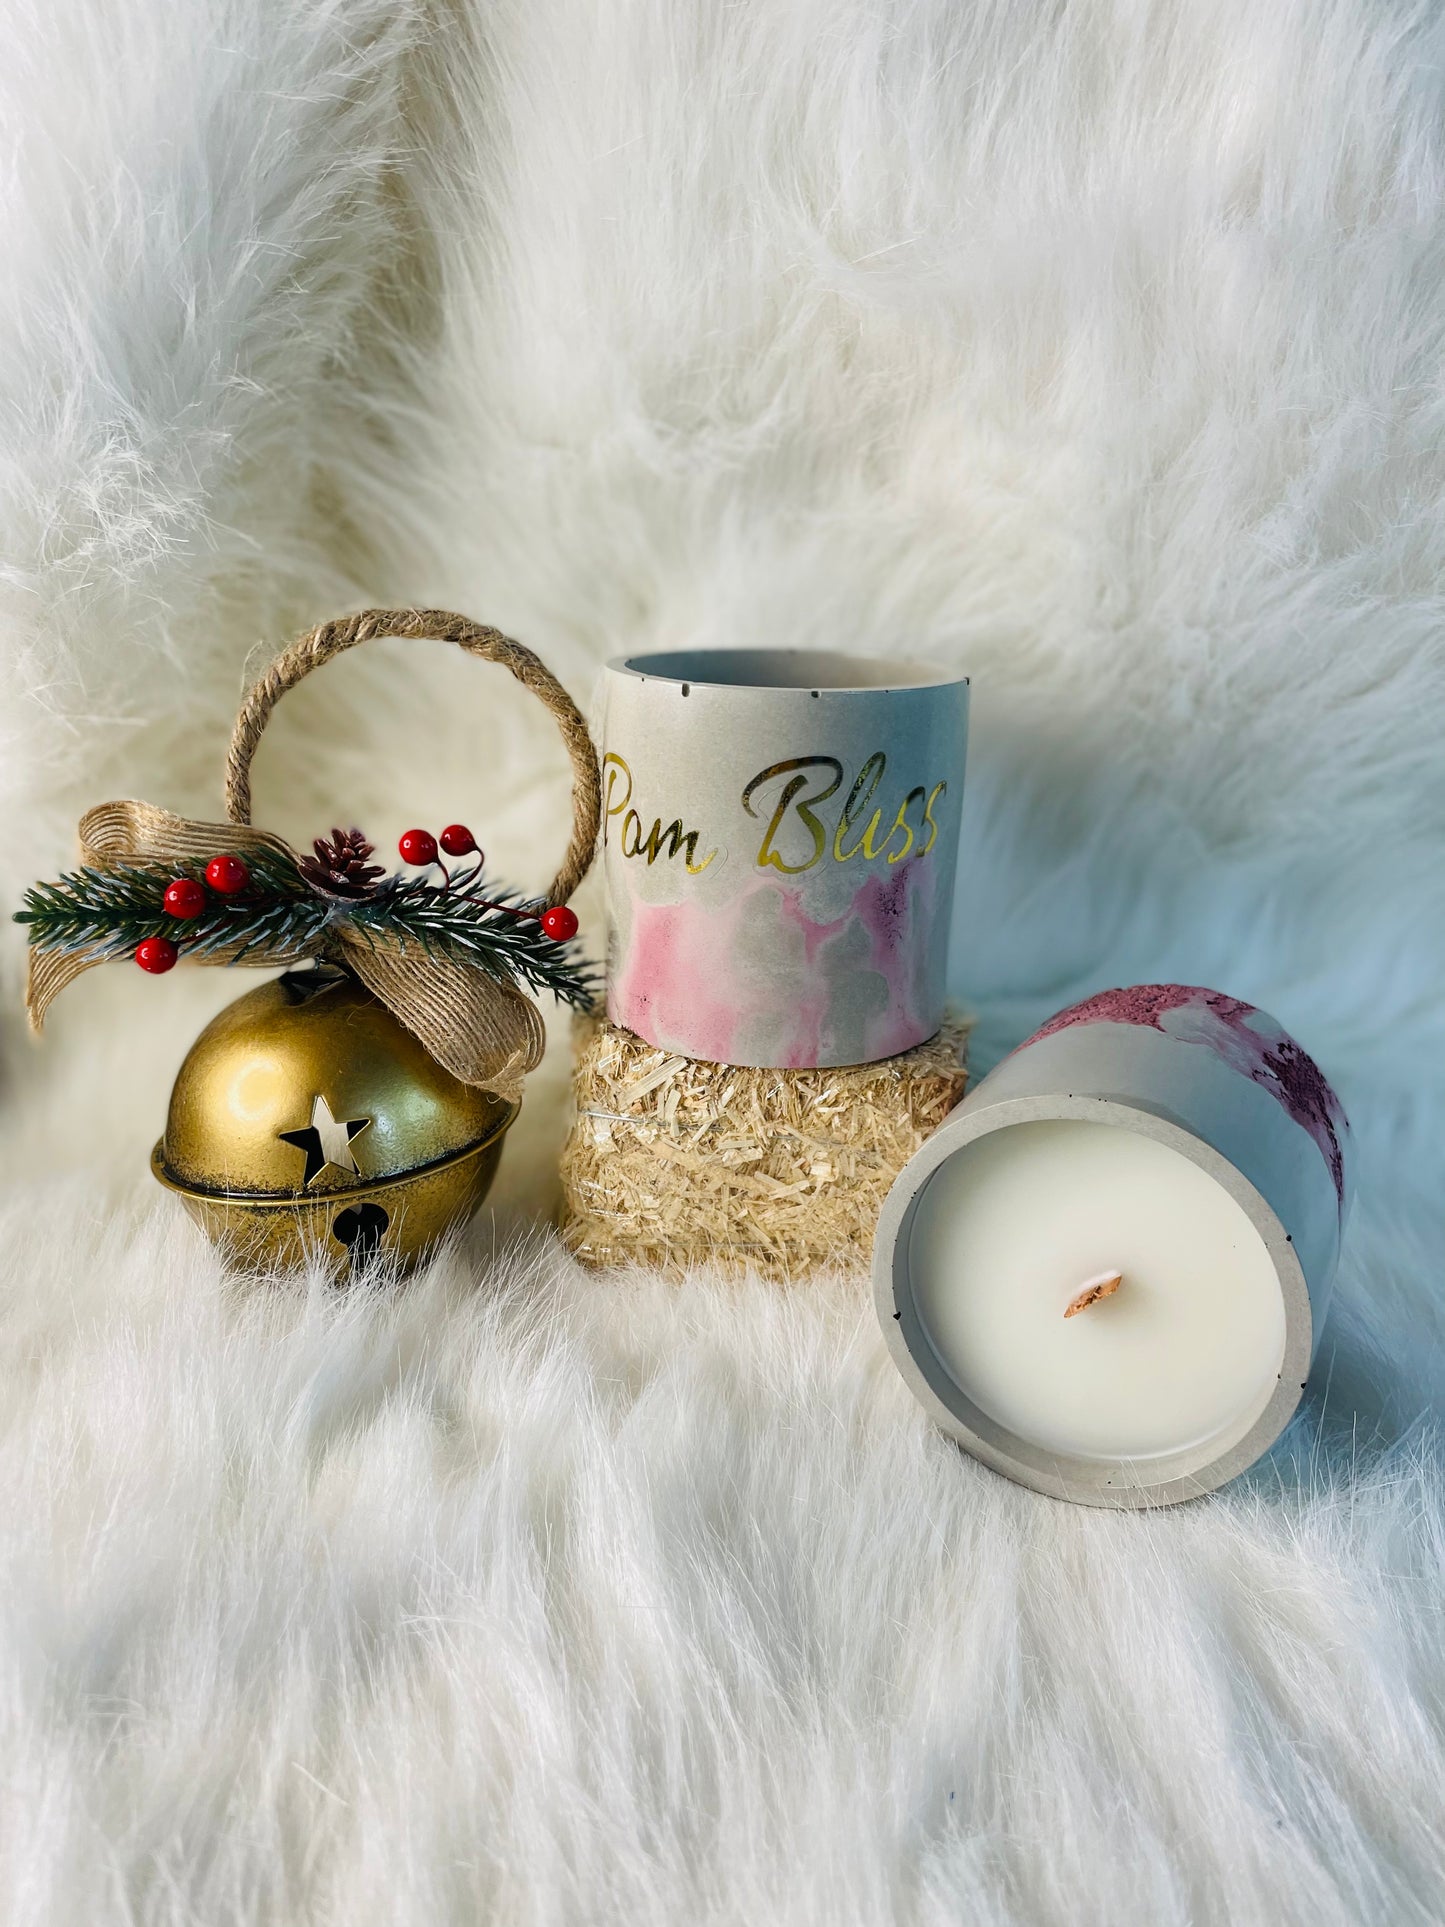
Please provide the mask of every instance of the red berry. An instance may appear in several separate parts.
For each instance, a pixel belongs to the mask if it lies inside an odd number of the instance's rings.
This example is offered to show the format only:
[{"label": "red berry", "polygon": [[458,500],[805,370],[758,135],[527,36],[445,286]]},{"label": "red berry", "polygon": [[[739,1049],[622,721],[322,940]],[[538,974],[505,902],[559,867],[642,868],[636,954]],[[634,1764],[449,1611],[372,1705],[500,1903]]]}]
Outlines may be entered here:
[{"label": "red berry", "polygon": [[211,889],[224,896],[236,895],[245,890],[250,882],[249,868],[242,859],[232,854],[222,854],[215,857],[208,863],[205,873],[206,882]]},{"label": "red berry", "polygon": [[438,853],[436,839],[425,829],[410,829],[399,840],[399,851],[404,861],[411,865],[422,867],[435,863]]},{"label": "red berry", "polygon": [[192,919],[201,915],[206,906],[205,891],[199,883],[190,878],[182,877],[171,882],[164,893],[163,908],[167,915],[180,919]]},{"label": "red berry", "polygon": [[462,824],[452,824],[442,829],[439,839],[441,849],[449,856],[462,857],[477,851],[476,839],[470,829]]},{"label": "red berry", "polygon": [[134,954],[136,963],[144,970],[152,974],[164,974],[174,967],[178,960],[179,952],[176,944],[163,936],[144,939],[137,947]]},{"label": "red berry", "polygon": [[559,942],[570,941],[576,934],[579,927],[578,918],[570,908],[564,905],[550,907],[540,918],[542,930],[549,938]]}]

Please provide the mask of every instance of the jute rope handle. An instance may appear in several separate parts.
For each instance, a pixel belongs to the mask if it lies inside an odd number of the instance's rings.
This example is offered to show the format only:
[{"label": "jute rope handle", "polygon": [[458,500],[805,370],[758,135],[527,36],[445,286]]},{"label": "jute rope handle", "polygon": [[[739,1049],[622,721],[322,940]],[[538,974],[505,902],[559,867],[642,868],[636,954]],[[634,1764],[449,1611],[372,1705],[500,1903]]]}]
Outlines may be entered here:
[{"label": "jute rope handle", "polygon": [[598,835],[601,806],[600,777],[597,753],[584,718],[563,687],[532,651],[492,628],[446,611],[370,609],[316,626],[293,642],[269,667],[247,693],[235,723],[226,761],[225,800],[229,820],[240,825],[251,825],[250,769],[254,752],[277,701],[309,673],[359,643],[379,637],[453,642],[470,654],[501,665],[542,702],[556,722],[568,752],[573,773],[571,838],[560,869],[547,892],[547,901],[558,905],[569,900],[590,867]]}]

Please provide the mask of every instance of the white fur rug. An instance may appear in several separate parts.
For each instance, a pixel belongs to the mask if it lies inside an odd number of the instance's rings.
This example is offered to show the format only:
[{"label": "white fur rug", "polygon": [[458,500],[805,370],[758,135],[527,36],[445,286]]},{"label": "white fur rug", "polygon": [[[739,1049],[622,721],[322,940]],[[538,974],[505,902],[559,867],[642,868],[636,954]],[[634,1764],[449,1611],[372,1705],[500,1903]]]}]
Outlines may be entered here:
[{"label": "white fur rug", "polygon": [[[680,1923],[1429,1923],[1445,1916],[1445,1485],[1434,1417],[1445,1376],[1445,997],[1445,606],[1445,23],[1438,9],[1349,0],[1086,0],[1051,8],[986,0],[7,0],[0,79],[0,630],[4,895],[64,862],[81,807],[123,793],[210,814],[242,672],[308,621],[374,600],[453,605],[522,635],[583,693],[605,653],[667,641],[798,641],[937,654],[972,668],[976,710],[954,970],[988,1061],[1066,998],[1141,977],[1212,982],[1273,1009],[1337,1077],[1363,1144],[1362,1199],[1310,1400],[1272,1460],[1219,1499],[1144,1518],[1071,1510],[1004,1485],[933,1436],[890,1371],[857,1278],[779,1290],[579,1274],[538,1224],[553,1203],[566,1071],[562,1037],[509,1144],[496,1209],[403,1294],[255,1289],[229,1278],[144,1172],[171,1075],[195,1029],[237,989],[224,973],[99,972],[67,995],[39,1052],[20,1036],[16,932],[6,939],[0,1573],[0,1915],[17,1922]],[[410,821],[471,820],[506,874],[540,884],[563,841],[563,757],[506,679],[439,651],[386,645],[331,667],[286,702],[257,767],[260,818],[297,837],[357,819],[388,840]]]}]

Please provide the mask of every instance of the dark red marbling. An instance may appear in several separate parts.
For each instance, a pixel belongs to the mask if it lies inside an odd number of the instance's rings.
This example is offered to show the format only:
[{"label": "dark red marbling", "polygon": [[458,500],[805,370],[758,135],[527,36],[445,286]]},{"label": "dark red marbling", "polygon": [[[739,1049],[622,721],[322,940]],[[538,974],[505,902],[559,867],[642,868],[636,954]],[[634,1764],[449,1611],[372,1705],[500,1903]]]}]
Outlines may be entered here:
[{"label": "dark red marbling", "polygon": [[1035,1042],[1079,1024],[1104,1022],[1146,1026],[1179,1040],[1212,1048],[1223,1060],[1274,1095],[1292,1119],[1310,1133],[1324,1156],[1342,1205],[1345,1182],[1344,1144],[1349,1126],[1336,1094],[1312,1058],[1270,1015],[1243,1001],[1202,987],[1154,984],[1103,991],[1052,1017],[1028,1042]]}]

